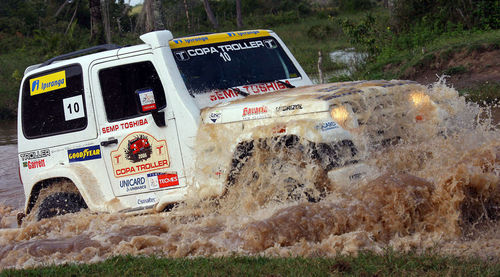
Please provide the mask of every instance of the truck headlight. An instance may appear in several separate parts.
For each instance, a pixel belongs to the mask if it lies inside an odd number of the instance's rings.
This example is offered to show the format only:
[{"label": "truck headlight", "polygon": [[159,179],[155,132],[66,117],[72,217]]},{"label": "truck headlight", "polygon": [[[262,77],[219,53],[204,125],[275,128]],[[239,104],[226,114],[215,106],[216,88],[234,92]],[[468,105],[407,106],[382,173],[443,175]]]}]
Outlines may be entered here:
[{"label": "truck headlight", "polygon": [[416,113],[415,118],[416,122],[422,121],[427,118],[428,120],[428,118],[434,109],[433,104],[429,96],[423,92],[419,91],[415,91],[410,94],[410,100],[412,103],[415,109]]},{"label": "truck headlight", "polygon": [[431,102],[429,96],[422,92],[416,91],[418,92],[413,92],[410,94],[410,98],[414,105],[415,106],[417,107],[425,105]]}]

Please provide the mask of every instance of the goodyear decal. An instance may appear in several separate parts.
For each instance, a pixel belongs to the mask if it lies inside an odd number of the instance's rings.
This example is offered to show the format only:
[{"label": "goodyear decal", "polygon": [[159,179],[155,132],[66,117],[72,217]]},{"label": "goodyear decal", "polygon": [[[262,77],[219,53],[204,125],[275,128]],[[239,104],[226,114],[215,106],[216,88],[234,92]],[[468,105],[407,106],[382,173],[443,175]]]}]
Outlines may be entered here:
[{"label": "goodyear decal", "polygon": [[229,41],[233,41],[243,39],[253,38],[269,36],[269,31],[265,30],[253,30],[251,31],[244,31],[221,33],[208,35],[180,38],[174,39],[169,42],[171,49],[174,49],[187,47],[203,45],[216,43]]},{"label": "goodyear decal", "polygon": [[101,157],[101,153],[99,144],[94,146],[92,146],[81,148],[76,149],[68,150],[68,158],[70,163],[96,159],[100,159]]},{"label": "goodyear decal", "polygon": [[30,80],[30,95],[32,96],[36,95],[55,90],[61,89],[66,87],[66,79],[65,70],[35,78]]}]

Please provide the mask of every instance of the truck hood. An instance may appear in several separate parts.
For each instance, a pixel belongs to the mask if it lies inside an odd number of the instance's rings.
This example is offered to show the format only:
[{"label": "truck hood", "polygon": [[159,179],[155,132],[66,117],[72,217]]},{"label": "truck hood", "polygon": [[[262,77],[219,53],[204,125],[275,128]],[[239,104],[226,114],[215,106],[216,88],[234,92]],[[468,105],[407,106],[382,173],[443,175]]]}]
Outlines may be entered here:
[{"label": "truck hood", "polygon": [[340,104],[350,99],[363,97],[374,94],[384,94],[391,93],[395,87],[406,86],[413,87],[404,91],[422,90],[424,87],[413,81],[397,80],[386,81],[381,79],[380,81],[363,81],[334,83],[300,87],[278,91],[272,93],[250,96],[203,109],[201,113],[203,122],[209,124],[218,124],[249,120],[288,116],[329,111],[332,105]]}]

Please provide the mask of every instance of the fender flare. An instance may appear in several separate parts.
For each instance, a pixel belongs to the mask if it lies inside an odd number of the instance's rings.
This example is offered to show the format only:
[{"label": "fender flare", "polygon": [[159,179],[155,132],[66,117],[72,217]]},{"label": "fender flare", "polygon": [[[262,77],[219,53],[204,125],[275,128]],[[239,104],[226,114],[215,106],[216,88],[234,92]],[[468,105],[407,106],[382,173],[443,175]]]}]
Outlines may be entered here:
[{"label": "fender flare", "polygon": [[93,210],[98,210],[99,203],[104,203],[105,199],[101,184],[91,171],[85,165],[79,164],[70,164],[72,165],[56,166],[50,170],[42,172],[34,176],[30,192],[25,201],[25,211],[27,215],[30,212],[36,201],[39,193],[41,189],[48,186],[52,183],[57,181],[66,179],[73,183],[89,208]]}]

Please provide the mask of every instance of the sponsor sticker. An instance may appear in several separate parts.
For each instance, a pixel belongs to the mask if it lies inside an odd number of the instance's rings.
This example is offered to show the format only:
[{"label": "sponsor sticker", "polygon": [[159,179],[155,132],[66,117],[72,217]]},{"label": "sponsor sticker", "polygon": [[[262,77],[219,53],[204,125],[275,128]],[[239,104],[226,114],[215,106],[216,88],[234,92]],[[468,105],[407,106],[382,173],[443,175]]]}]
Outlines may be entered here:
[{"label": "sponsor sticker", "polygon": [[26,168],[31,169],[42,168],[46,167],[46,164],[45,159],[39,159],[41,160],[31,161],[27,161],[23,162],[23,167]]},{"label": "sponsor sticker", "polygon": [[143,177],[138,177],[121,179],[119,184],[121,189],[124,191],[129,192],[135,192],[142,191],[147,189],[147,185],[146,178],[142,176]]},{"label": "sponsor sticker", "polygon": [[276,41],[273,40],[273,39],[263,40],[265,46],[269,49],[274,49],[278,47]]},{"label": "sponsor sticker", "polygon": [[73,97],[63,99],[63,107],[64,111],[65,121],[67,121],[80,118],[85,117],[83,99],[82,95],[78,95]]},{"label": "sponsor sticker", "polygon": [[112,162],[113,171],[115,177],[121,177],[133,175],[148,172],[170,167],[169,161],[167,145],[165,140],[158,140],[149,134],[144,132],[135,132],[125,137],[116,150],[110,153]]},{"label": "sponsor sticker", "polygon": [[146,118],[142,118],[142,119],[135,120],[118,124],[113,125],[104,127],[101,130],[102,134],[114,132],[120,130],[125,130],[127,129],[141,126],[149,124]]},{"label": "sponsor sticker", "polygon": [[148,173],[148,179],[151,191],[152,190],[154,189],[165,188],[179,185],[179,181],[177,173]]},{"label": "sponsor sticker", "polygon": [[50,150],[48,149],[42,149],[38,150],[20,153],[19,154],[21,161],[31,160],[38,159],[50,156]]},{"label": "sponsor sticker", "polygon": [[66,79],[65,70],[46,75],[36,78],[30,79],[30,95],[32,96],[55,90],[61,89],[66,87]]},{"label": "sponsor sticker", "polygon": [[275,134],[282,134],[287,132],[287,126],[283,124],[281,124],[274,126],[272,129],[272,133]]},{"label": "sponsor sticker", "polygon": [[280,112],[291,111],[296,110],[303,109],[303,108],[302,104],[294,104],[292,105],[284,106],[280,106],[276,108],[276,111]]},{"label": "sponsor sticker", "polygon": [[220,119],[222,114],[221,111],[215,111],[209,114],[209,119],[214,123],[215,123]]},{"label": "sponsor sticker", "polygon": [[157,107],[155,101],[154,94],[152,89],[147,89],[145,90],[137,91],[140,100],[142,112],[146,112],[151,110],[155,110]]},{"label": "sponsor sticker", "polygon": [[152,193],[149,193],[145,194],[141,194],[136,197],[137,205],[140,206],[150,206],[156,204],[158,201],[156,194]]},{"label": "sponsor sticker", "polygon": [[[237,88],[249,94],[262,94],[270,92],[282,90],[287,88],[283,83],[279,82],[268,82],[270,83],[265,83],[241,86]],[[237,98],[239,95],[237,92],[231,89],[224,90],[217,90],[212,92],[209,97],[211,102],[227,99]],[[286,83],[290,84],[289,80],[285,80]]]},{"label": "sponsor sticker", "polygon": [[189,56],[185,50],[180,50],[182,51],[178,51],[174,52],[174,55],[178,61],[184,61],[189,60],[190,57]]},{"label": "sponsor sticker", "polygon": [[170,41],[169,44],[171,49],[176,49],[186,47],[202,45],[239,40],[243,38],[255,38],[269,36],[269,32],[265,30],[252,30],[250,31],[243,31],[231,32],[209,35],[188,37],[186,38],[177,38]]},{"label": "sponsor sticker", "polygon": [[101,157],[101,152],[99,144],[94,146],[92,146],[75,149],[68,150],[68,158],[70,163],[74,162],[78,162],[96,159],[100,159]]},{"label": "sponsor sticker", "polygon": [[259,107],[246,107],[243,109],[242,118],[245,119],[252,119],[263,118],[267,117],[268,113],[268,110],[266,106],[261,106]]},{"label": "sponsor sticker", "polygon": [[332,121],[328,121],[330,122],[325,122],[318,125],[317,128],[324,132],[325,131],[326,131],[339,128],[339,125],[336,123]]}]

